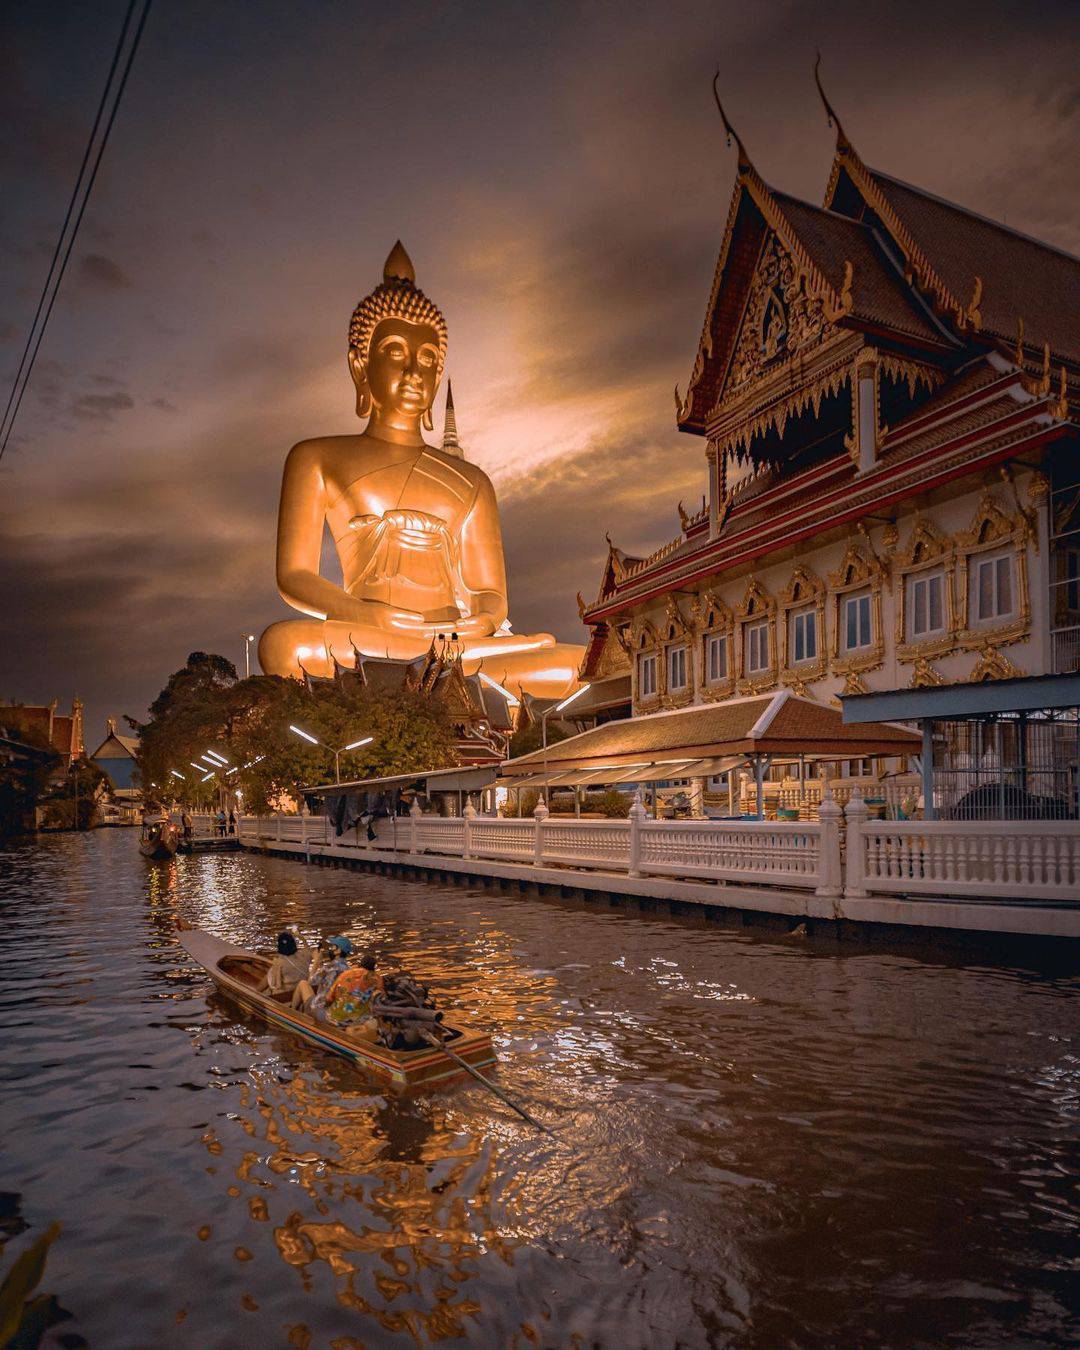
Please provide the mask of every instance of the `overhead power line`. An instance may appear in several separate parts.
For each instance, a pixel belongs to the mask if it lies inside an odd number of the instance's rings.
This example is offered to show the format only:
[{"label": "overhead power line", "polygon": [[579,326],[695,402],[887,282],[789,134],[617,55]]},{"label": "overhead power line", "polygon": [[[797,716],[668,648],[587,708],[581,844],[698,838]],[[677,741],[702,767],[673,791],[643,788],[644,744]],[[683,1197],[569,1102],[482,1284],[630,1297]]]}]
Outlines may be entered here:
[{"label": "overhead power line", "polygon": [[[23,399],[95,180],[145,26],[152,0],[143,0],[141,13],[125,58],[124,50],[139,0],[130,0],[79,171],[25,346],[0,425],[0,460],[5,452]],[[108,108],[104,129],[95,149],[95,141]],[[114,93],[114,80],[123,58],[123,67]]]}]

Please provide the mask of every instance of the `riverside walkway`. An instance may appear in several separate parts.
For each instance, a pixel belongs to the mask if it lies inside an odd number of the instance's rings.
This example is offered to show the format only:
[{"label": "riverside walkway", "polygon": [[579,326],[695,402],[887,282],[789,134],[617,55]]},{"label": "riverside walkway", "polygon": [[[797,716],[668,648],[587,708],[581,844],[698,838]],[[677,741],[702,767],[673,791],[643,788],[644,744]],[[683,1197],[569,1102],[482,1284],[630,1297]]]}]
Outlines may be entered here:
[{"label": "riverside walkway", "polygon": [[926,928],[1047,938],[1080,939],[1080,821],[887,821],[870,819],[865,801],[856,793],[843,809],[829,797],[822,803],[819,821],[653,821],[637,800],[627,820],[576,820],[549,816],[541,803],[532,819],[483,817],[469,807],[457,818],[413,813],[375,823],[373,841],[362,827],[338,836],[326,816],[240,816],[236,834],[242,848],[337,864],[395,869],[442,878],[464,878],[673,904],[701,905],[798,923]]}]

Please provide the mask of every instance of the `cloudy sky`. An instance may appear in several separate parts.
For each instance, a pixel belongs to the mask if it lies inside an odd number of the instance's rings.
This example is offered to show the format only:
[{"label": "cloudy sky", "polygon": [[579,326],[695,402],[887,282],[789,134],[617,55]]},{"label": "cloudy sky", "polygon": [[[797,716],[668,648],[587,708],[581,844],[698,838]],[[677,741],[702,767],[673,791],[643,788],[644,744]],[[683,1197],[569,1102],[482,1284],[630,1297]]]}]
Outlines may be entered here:
[{"label": "cloudy sky", "polygon": [[[0,478],[1,695],[31,701],[83,696],[92,749],[108,713],[141,715],[167,675],[196,647],[244,660],[241,636],[291,612],[275,594],[273,558],[277,495],[285,452],[298,438],[357,430],[344,341],[352,305],[377,282],[388,247],[400,235],[416,263],[419,283],[447,313],[458,425],[469,455],[493,476],[500,498],[514,627],[579,640],[574,592],[595,593],[607,530],[629,551],[652,548],[677,533],[676,500],[697,503],[704,486],[703,443],[674,432],[672,389],[691,369],[735,170],[710,98],[711,73],[720,66],[728,110],[767,181],[820,203],[833,147],[810,77],[816,47],[822,48],[829,92],[866,161],[1079,254],[1080,6],[1073,4],[854,3],[433,3],[396,7],[330,0],[157,0]],[[0,370],[6,399],[123,17],[123,0],[53,4],[7,0],[0,21]]]}]

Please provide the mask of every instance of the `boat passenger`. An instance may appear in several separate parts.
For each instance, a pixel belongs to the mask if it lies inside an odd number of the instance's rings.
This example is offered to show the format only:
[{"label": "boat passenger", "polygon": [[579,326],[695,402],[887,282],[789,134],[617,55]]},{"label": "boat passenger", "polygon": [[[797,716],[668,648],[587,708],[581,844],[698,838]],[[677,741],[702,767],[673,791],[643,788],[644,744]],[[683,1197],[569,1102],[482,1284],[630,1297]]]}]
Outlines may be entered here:
[{"label": "boat passenger", "polygon": [[293,998],[293,1006],[300,1008],[319,1019],[325,1019],[326,998],[338,976],[348,969],[347,957],[353,953],[352,942],[342,934],[327,940],[322,949],[315,954],[307,980],[303,980],[297,985]]},{"label": "boat passenger", "polygon": [[278,954],[271,963],[259,987],[273,995],[292,992],[304,978],[307,972],[305,962],[297,956],[298,946],[292,934],[286,931],[279,934],[276,942]]},{"label": "boat passenger", "polygon": [[348,968],[337,976],[326,998],[327,1021],[343,1026],[369,1019],[371,1000],[374,995],[383,991],[383,981],[375,972],[376,962],[373,954],[367,953],[361,959],[357,966]]},{"label": "boat passenger", "polygon": [[193,819],[189,810],[185,807],[182,812],[181,817],[181,822],[185,841],[190,842],[193,838],[194,829],[193,824]]}]

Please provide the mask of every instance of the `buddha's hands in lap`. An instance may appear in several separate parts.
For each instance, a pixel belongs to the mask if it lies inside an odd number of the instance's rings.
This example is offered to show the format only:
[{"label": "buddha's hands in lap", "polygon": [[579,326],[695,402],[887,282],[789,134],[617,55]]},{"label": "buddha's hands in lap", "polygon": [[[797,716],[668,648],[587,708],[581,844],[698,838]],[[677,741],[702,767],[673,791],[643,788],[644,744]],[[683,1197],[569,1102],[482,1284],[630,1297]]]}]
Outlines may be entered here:
[{"label": "buddha's hands in lap", "polygon": [[[461,638],[480,638],[492,636],[498,625],[497,616],[481,608],[471,615],[463,615],[452,607],[425,613],[402,608],[381,601],[356,599],[342,590],[340,604],[327,616],[329,620],[373,627],[429,639],[454,632]],[[477,598],[483,600],[488,597],[484,595]]]}]

